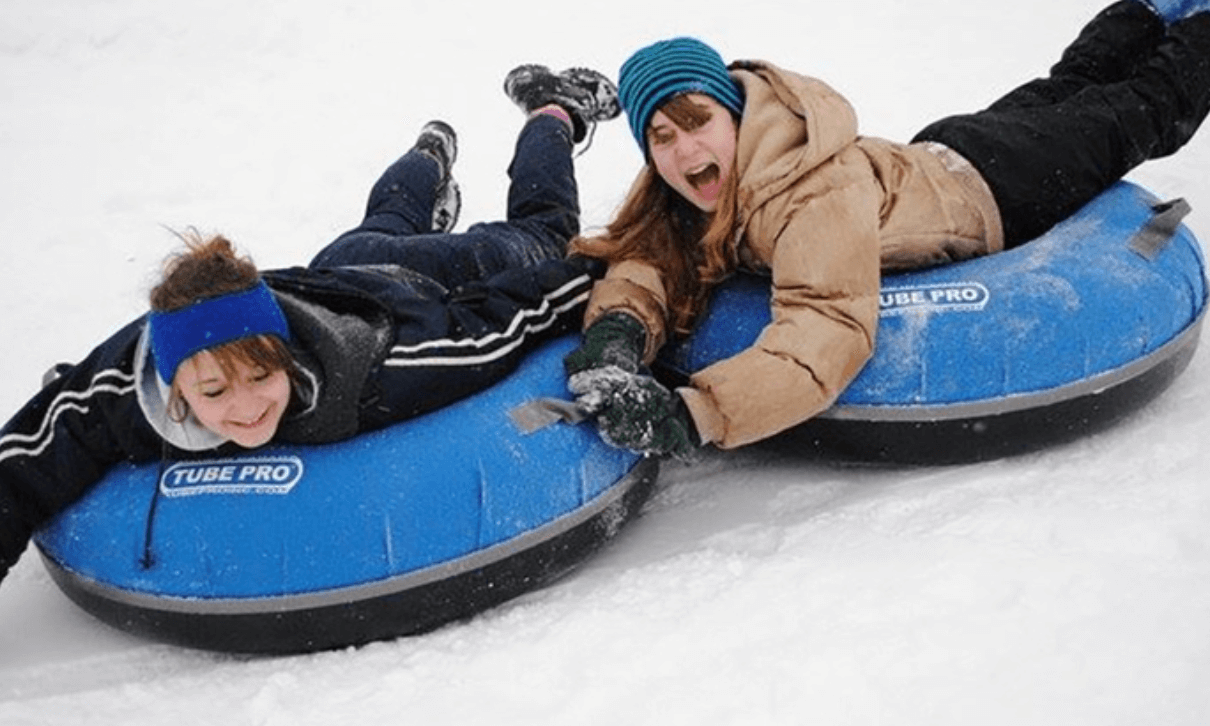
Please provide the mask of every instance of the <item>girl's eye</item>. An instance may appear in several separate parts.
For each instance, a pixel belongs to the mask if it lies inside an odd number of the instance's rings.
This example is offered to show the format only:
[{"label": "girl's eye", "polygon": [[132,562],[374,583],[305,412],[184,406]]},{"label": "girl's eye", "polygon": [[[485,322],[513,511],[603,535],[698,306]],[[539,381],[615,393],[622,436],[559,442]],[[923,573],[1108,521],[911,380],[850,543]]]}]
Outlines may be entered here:
[{"label": "girl's eye", "polygon": [[652,145],[663,145],[671,142],[673,138],[673,134],[666,131],[653,131],[649,133],[649,140]]},{"label": "girl's eye", "polygon": [[203,390],[201,393],[202,396],[209,399],[216,399],[222,396],[226,391],[225,387],[218,389],[213,389]]},{"label": "girl's eye", "polygon": [[250,380],[254,383],[259,383],[268,379],[272,374],[268,371],[261,369],[259,369],[250,376]]}]

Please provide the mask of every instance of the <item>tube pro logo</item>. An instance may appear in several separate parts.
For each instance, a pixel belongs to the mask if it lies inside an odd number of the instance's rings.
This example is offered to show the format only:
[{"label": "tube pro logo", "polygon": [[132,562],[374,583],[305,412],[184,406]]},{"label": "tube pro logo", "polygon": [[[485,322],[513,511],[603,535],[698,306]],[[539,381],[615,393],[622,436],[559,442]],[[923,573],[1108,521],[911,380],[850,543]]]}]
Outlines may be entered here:
[{"label": "tube pro logo", "polygon": [[164,471],[159,483],[161,494],[170,497],[178,497],[211,494],[244,495],[255,494],[285,495],[289,493],[301,480],[305,469],[302,460],[296,455],[177,462]]},{"label": "tube pro logo", "polygon": [[983,310],[990,299],[990,291],[981,282],[957,282],[946,284],[891,288],[884,288],[880,295],[880,316],[902,315],[911,312],[942,312],[955,311],[970,312]]}]

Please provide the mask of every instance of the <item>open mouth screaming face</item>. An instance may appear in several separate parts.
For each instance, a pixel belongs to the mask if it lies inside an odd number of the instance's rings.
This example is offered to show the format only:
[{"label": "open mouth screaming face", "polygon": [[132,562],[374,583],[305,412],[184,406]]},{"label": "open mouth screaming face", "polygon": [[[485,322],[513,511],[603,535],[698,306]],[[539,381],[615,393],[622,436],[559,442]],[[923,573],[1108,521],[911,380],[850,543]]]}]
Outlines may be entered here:
[{"label": "open mouth screaming face", "polygon": [[705,199],[712,199],[717,202],[721,186],[721,171],[719,165],[714,162],[708,162],[697,169],[693,169],[685,171],[685,179],[698,195]]},{"label": "open mouth screaming face", "polygon": [[737,128],[730,112],[710,96],[696,93],[676,97],[665,104],[653,115],[647,135],[649,153],[659,175],[686,200],[708,213],[716,210],[723,187],[734,168]]}]

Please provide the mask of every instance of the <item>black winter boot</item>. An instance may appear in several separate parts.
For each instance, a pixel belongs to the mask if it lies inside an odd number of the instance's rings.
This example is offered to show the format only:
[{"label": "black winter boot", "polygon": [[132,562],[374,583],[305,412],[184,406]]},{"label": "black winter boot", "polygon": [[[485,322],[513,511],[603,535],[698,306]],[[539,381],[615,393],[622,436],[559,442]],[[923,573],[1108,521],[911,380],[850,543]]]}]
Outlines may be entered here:
[{"label": "black winter boot", "polygon": [[457,155],[457,141],[454,129],[440,120],[435,120],[428,123],[423,127],[414,147],[436,161],[439,167],[440,179],[435,190],[435,198],[432,219],[432,232],[448,232],[453,229],[459,216],[461,203],[460,188],[452,176],[452,168]]},{"label": "black winter boot", "polygon": [[530,64],[517,67],[508,74],[504,82],[504,91],[512,101],[528,114],[546,105],[556,104],[568,112],[573,121],[573,142],[580,143],[587,136],[589,127],[599,122],[616,118],[621,112],[616,86],[607,77],[593,70],[581,68],[568,69],[556,74],[543,65]]},{"label": "black winter boot", "polygon": [[1210,3],[1205,0],[1142,0],[1147,6],[1168,23],[1174,23],[1202,12],[1210,11]]}]

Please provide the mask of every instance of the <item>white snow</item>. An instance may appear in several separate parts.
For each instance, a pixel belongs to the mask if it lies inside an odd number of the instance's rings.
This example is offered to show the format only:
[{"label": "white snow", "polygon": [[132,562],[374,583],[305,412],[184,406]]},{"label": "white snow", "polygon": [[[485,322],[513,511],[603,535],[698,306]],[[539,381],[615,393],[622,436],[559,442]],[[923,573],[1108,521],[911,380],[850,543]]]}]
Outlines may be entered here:
[{"label": "white snow", "polygon": [[[0,587],[0,724],[31,724],[695,724],[1204,724],[1210,721],[1210,452],[1207,448],[1210,359],[1203,349],[1175,385],[1138,414],[1108,432],[1038,454],[980,465],[921,469],[832,468],[754,450],[713,455],[694,467],[668,466],[653,505],[613,545],[568,579],[467,622],[421,637],[302,657],[245,659],[184,650],[131,638],[93,620],[63,598],[31,552]],[[6,0],[0,25],[0,229],[2,235],[0,413],[9,417],[37,388],[42,371],[55,361],[75,359],[140,311],[159,262],[177,244],[169,230],[192,226],[229,235],[266,267],[300,263],[358,219],[369,185],[430,118],[445,118],[460,131],[464,224],[501,215],[510,145],[523,119],[499,90],[506,71],[524,61],[615,70],[639,45],[674,34],[699,34],[729,58],[761,57],[825,78],[855,102],[867,133],[901,140],[940,115],[974,109],[1048,67],[1102,0],[782,2],[659,3],[617,0],[607,6],[530,0],[405,3],[389,0]],[[598,226],[609,218],[641,162],[624,121],[600,127],[593,148],[578,161],[586,222]],[[1195,208],[1187,224],[1210,239],[1210,131],[1174,158],[1145,166],[1130,177],[1164,197],[1185,196]]]}]

